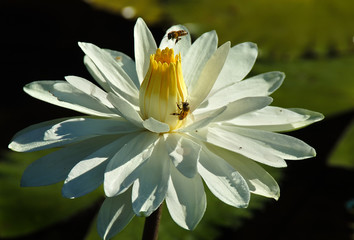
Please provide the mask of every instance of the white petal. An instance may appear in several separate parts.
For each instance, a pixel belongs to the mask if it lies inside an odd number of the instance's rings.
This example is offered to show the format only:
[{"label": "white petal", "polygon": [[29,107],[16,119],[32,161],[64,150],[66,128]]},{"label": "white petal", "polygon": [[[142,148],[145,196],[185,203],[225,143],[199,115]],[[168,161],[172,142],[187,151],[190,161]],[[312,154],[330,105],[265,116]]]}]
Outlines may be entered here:
[{"label": "white petal", "polygon": [[186,55],[182,60],[182,69],[184,80],[186,84],[189,93],[191,92],[196,82],[205,66],[207,62],[217,49],[217,45],[218,39],[215,31],[212,31],[205,33],[197,39],[189,49]]},{"label": "white petal", "polygon": [[89,95],[96,99],[110,109],[114,109],[113,105],[106,99],[107,95],[107,93],[89,81],[83,78],[75,76],[66,76],[65,79],[73,86],[79,90],[80,90],[88,95]]},{"label": "white petal", "polygon": [[251,70],[256,60],[258,52],[257,45],[253,43],[249,42],[245,42],[237,45],[231,48],[229,52],[228,56],[217,80],[211,91],[211,94],[229,85],[242,80]]},{"label": "white petal", "polygon": [[99,137],[80,142],[80,143],[68,146],[45,156],[35,161],[27,167],[22,176],[21,181],[21,186],[41,186],[50,185],[65,180],[71,169],[80,161],[90,154],[106,144],[112,139],[105,136],[103,137]]},{"label": "white petal", "polygon": [[[191,38],[190,34],[188,30],[185,26],[181,25],[174,25],[167,30],[160,44],[159,48],[161,49],[165,49],[166,47],[174,49],[174,53],[176,54],[181,53],[181,56],[183,60],[185,56],[189,49],[191,45]],[[188,34],[184,36],[181,36],[177,43],[174,43],[177,41],[174,39],[168,39],[168,33],[172,32],[173,31],[179,31],[184,30]]]},{"label": "white petal", "polygon": [[282,134],[264,131],[237,127],[231,126],[222,126],[221,128],[226,131],[231,131],[237,135],[245,137],[261,146],[263,146],[269,149],[271,153],[284,159],[293,160],[305,159],[308,158],[313,157],[317,154],[314,149],[304,142],[296,138]]},{"label": "white petal", "polygon": [[109,83],[101,72],[93,62],[86,54],[84,57],[84,63],[87,69],[91,75],[100,86],[107,92],[113,91]]},{"label": "white petal", "polygon": [[56,147],[81,141],[90,138],[102,135],[109,135],[133,132],[138,131],[135,126],[128,122],[117,119],[97,119],[80,117],[82,118],[60,119],[31,126],[21,131],[15,135],[13,140],[9,146],[13,150],[22,152],[29,151],[36,151],[44,149]]},{"label": "white petal", "polygon": [[142,83],[147,72],[149,67],[150,61],[150,56],[151,54],[155,54],[157,48],[156,43],[151,32],[150,31],[143,20],[144,19],[138,18],[136,24],[134,28],[134,48],[135,52],[136,70],[139,80],[140,84]]},{"label": "white petal", "polygon": [[202,128],[210,124],[216,118],[226,110],[226,106],[225,106],[218,109],[195,115],[195,119],[193,123],[183,128],[178,129],[177,132],[189,132],[194,131],[198,129]]},{"label": "white petal", "polygon": [[52,126],[64,121],[68,120],[68,118],[63,118],[47,121],[32,125],[16,133],[8,146],[8,148],[14,151],[23,152],[32,151],[49,148],[51,143],[43,142],[44,133],[48,130],[52,128]]},{"label": "white petal", "polygon": [[199,157],[201,146],[197,144],[191,140],[179,134],[168,134],[166,141],[166,147],[169,156],[172,161],[173,165],[185,176],[190,178],[194,177],[197,172],[197,164]]},{"label": "white petal", "polygon": [[150,157],[144,165],[139,169],[138,178],[134,183],[132,190],[132,195],[133,209],[135,213],[139,216],[148,216],[158,208],[162,203],[166,195],[168,183],[168,180],[170,176],[170,164],[169,157],[166,150],[163,142],[164,140],[160,138],[160,141],[156,145]]},{"label": "white petal", "polygon": [[142,128],[143,127],[142,123],[143,121],[141,117],[134,107],[127,101],[125,99],[110,92],[109,94],[108,92],[107,98],[116,108],[119,111],[120,115],[128,121],[137,126],[138,127]]},{"label": "white petal", "polygon": [[79,90],[71,85],[67,82],[63,81],[37,81],[26,85],[24,88],[24,91],[31,96],[40,100],[62,107],[77,111],[86,114],[107,117],[117,116],[117,114],[95,98]]},{"label": "white petal", "polygon": [[86,156],[78,163],[73,167],[65,181],[62,189],[62,193],[64,197],[69,198],[76,198],[84,195],[94,190],[100,186],[103,182],[105,169],[109,160],[125,143],[126,138],[122,137],[106,145],[98,150],[87,156]]},{"label": "white petal", "polygon": [[268,96],[276,90],[282,83],[285,76],[282,72],[269,72],[267,73],[261,74],[245,80],[220,89],[220,90],[209,95],[207,99],[200,107],[205,107],[209,109],[214,109],[224,105],[230,102],[247,97]]},{"label": "white petal", "polygon": [[158,138],[158,134],[154,134],[149,132],[144,132],[137,134],[133,139],[126,141],[126,145],[119,150],[116,155],[112,158],[107,166],[105,174],[104,187],[105,192],[108,197],[112,197],[124,191],[139,177],[138,173],[137,168],[142,164],[151,156],[154,144]]},{"label": "white petal", "polygon": [[227,42],[218,48],[214,54],[213,54],[205,65],[200,75],[198,80],[194,84],[190,93],[190,106],[192,111],[198,107],[204,100],[208,95],[216,80],[223,66],[229,51],[230,47],[230,42]]},{"label": "white petal", "polygon": [[134,213],[132,209],[131,198],[131,192],[130,190],[123,193],[116,197],[106,198],[101,207],[98,214],[97,223],[97,229],[98,233],[102,239],[111,239],[115,235],[125,228],[125,227],[131,220],[134,216]]},{"label": "white petal", "polygon": [[320,121],[324,119],[324,115],[318,112],[311,111],[306,109],[296,108],[289,108],[289,110],[302,115],[306,115],[310,117],[304,121],[300,121],[292,124],[292,126],[284,126],[282,130],[276,130],[279,131],[289,131],[301,128],[309,125],[316,122]]},{"label": "white petal", "polygon": [[238,117],[227,122],[235,125],[247,127],[255,129],[270,131],[285,131],[294,130],[308,125],[323,119],[323,115],[319,113],[303,109],[288,109],[277,107],[268,106],[258,111],[252,112]]},{"label": "white petal", "polygon": [[169,182],[168,190],[166,198],[166,203],[171,216],[174,221],[181,227],[189,230],[193,230],[197,225],[202,218],[204,214],[206,207],[206,198],[204,190],[203,184],[198,174],[193,178],[188,178],[184,176],[171,165],[171,176]]},{"label": "white petal", "polygon": [[227,161],[235,169],[243,176],[247,183],[249,187],[249,189],[252,193],[276,199],[277,200],[280,195],[280,189],[277,183],[271,175],[255,162],[243,156],[224,149],[213,146],[208,146],[213,152],[221,157]]},{"label": "white petal", "polygon": [[138,105],[138,90],[136,86],[129,76],[111,55],[107,51],[96,46],[92,44],[88,43],[79,42],[79,45],[86,55],[90,58],[100,71],[105,78],[109,84],[112,90],[118,93],[131,103],[137,105]]},{"label": "white petal", "polygon": [[260,142],[240,135],[223,127],[215,125],[214,127],[210,127],[207,129],[202,129],[195,132],[190,132],[189,134],[201,140],[215,145],[229,150],[240,154],[259,162],[263,163],[270,166],[277,167],[286,167],[286,162],[282,158],[274,154],[274,152],[271,148]]},{"label": "white petal", "polygon": [[129,56],[122,52],[117,51],[108,49],[103,49],[105,50],[115,59],[119,66],[121,66],[124,71],[128,74],[130,78],[134,83],[137,89],[141,88],[140,87],[140,83],[137,75],[135,63]]},{"label": "white petal", "polygon": [[169,132],[170,130],[169,125],[165,123],[159,121],[153,118],[149,118],[143,121],[143,126],[148,130],[152,132],[159,133]]},{"label": "white petal", "polygon": [[241,115],[261,109],[267,106],[272,102],[272,98],[268,97],[248,97],[246,98],[240,99],[230,103],[226,105],[226,110],[222,112],[219,116],[214,119],[213,122],[218,122],[225,121],[236,118]]},{"label": "white petal", "polygon": [[206,147],[203,147],[198,165],[198,171],[213,194],[225,203],[235,207],[242,208],[247,207],[250,199],[250,192],[247,184],[244,178],[231,166],[221,158],[207,149]]}]

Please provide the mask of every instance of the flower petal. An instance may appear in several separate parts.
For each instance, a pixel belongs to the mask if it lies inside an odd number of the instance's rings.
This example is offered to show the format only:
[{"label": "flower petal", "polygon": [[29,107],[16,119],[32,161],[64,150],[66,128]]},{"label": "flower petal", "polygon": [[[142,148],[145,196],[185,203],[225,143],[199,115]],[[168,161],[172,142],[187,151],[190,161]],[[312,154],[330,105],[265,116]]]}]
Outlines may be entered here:
[{"label": "flower petal", "polygon": [[[167,47],[171,49],[174,49],[174,53],[176,54],[181,53],[182,58],[182,60],[188,51],[191,45],[191,38],[190,34],[188,30],[185,26],[181,25],[174,25],[167,30],[161,42],[159,47],[160,49],[164,49]],[[175,39],[168,39],[168,34],[173,31],[180,31],[182,30],[188,33],[184,36],[181,36],[177,43]]]},{"label": "flower petal", "polygon": [[112,141],[110,137],[103,136],[94,138],[75,144],[71,145],[49,154],[35,161],[28,166],[24,172],[21,179],[21,186],[27,187],[30,186],[44,186],[53,184],[65,180],[71,169],[80,161],[97,150],[102,147],[110,141]]},{"label": "flower petal", "polygon": [[269,106],[260,110],[253,112],[248,113],[228,121],[230,123],[235,125],[240,126],[268,131],[277,131],[277,132],[294,130],[308,125],[321,120],[324,118],[322,114],[315,112],[303,109],[288,109],[277,107]]},{"label": "flower petal", "polygon": [[222,68],[228,54],[230,47],[230,42],[227,42],[218,48],[215,52],[210,58],[205,65],[200,75],[198,80],[196,81],[191,89],[190,96],[190,107],[192,111],[198,107],[204,100],[208,95],[216,80]]},{"label": "flower petal", "polygon": [[107,100],[107,93],[89,81],[83,78],[75,76],[66,76],[65,78],[67,82],[68,82],[77,89],[80,90],[90,96],[91,96],[109,108],[109,109],[114,110],[114,106]]},{"label": "flower petal", "polygon": [[256,60],[258,53],[257,45],[253,43],[249,42],[245,42],[234,46],[230,49],[228,56],[215,84],[214,85],[212,91],[211,89],[211,94],[229,85],[242,80],[251,70]]},{"label": "flower petal", "polygon": [[137,168],[147,160],[151,156],[154,144],[158,138],[158,134],[147,132],[143,132],[138,134],[132,139],[126,142],[126,143],[112,158],[108,164],[104,176],[104,189],[107,196],[110,197],[115,196],[126,190],[139,176],[138,173]]},{"label": "flower petal", "polygon": [[250,192],[247,184],[244,178],[230,165],[226,162],[222,158],[208,150],[206,147],[203,147],[201,152],[200,159],[198,163],[198,171],[204,180],[208,187],[215,196],[225,203],[235,207],[242,208],[247,207],[250,199]]},{"label": "flower petal", "polygon": [[166,199],[166,203],[171,216],[174,221],[181,227],[189,230],[193,230],[197,225],[202,218],[206,209],[206,198],[204,190],[203,184],[199,175],[195,175],[194,178],[188,178],[184,176],[173,166],[171,166],[171,172]]},{"label": "flower petal", "polygon": [[282,134],[264,131],[260,130],[250,129],[233,126],[224,126],[226,125],[220,127],[226,131],[231,131],[236,134],[240,136],[245,137],[259,145],[261,145],[268,148],[272,154],[273,154],[284,159],[293,160],[297,160],[304,159],[316,156],[315,150],[310,146],[304,142],[296,138]]},{"label": "flower petal", "polygon": [[168,134],[166,141],[166,147],[169,157],[176,168],[185,176],[190,178],[194,177],[197,172],[197,164],[199,157],[201,146],[197,144],[189,139],[179,134]]},{"label": "flower petal", "polygon": [[122,52],[108,49],[103,49],[106,51],[114,58],[120,67],[128,74],[130,78],[134,83],[137,89],[141,88],[140,87],[140,83],[137,75],[135,62],[131,58],[131,57]]},{"label": "flower petal", "polygon": [[269,72],[267,73],[261,74],[245,80],[220,89],[219,91],[215,91],[207,97],[207,101],[206,101],[199,107],[204,107],[208,109],[214,109],[227,104],[236,100],[248,97],[264,96],[268,96],[276,90],[282,83],[285,77],[284,73],[278,72]]},{"label": "flower petal", "polygon": [[218,38],[217,40],[217,35],[215,31],[212,31],[205,33],[197,39],[189,49],[187,53],[183,59],[182,57],[182,67],[183,77],[185,81],[188,91],[191,92],[197,79],[198,79],[207,62],[210,58],[215,52],[217,48]]},{"label": "flower petal", "polygon": [[103,182],[104,178],[104,173],[109,160],[118,152],[126,142],[127,137],[122,137],[115,140],[89,155],[84,157],[83,159],[72,168],[65,181],[62,189],[62,193],[64,197],[69,198],[76,198],[84,195],[94,190],[100,186]]},{"label": "flower petal", "polygon": [[102,75],[106,78],[106,82],[108,82],[112,90],[116,92],[127,100],[133,104],[138,105],[138,89],[135,84],[130,78],[129,76],[118,63],[107,51],[96,46],[94,44],[88,43],[79,42],[80,47],[86,55],[90,58],[100,71]]},{"label": "flower petal", "polygon": [[103,74],[97,67],[91,59],[86,55],[84,57],[84,63],[87,69],[91,75],[100,86],[107,92],[113,91],[111,85],[107,80]]},{"label": "flower petal", "polygon": [[148,130],[152,132],[159,133],[169,132],[170,130],[170,128],[168,124],[161,122],[151,117],[143,121],[143,126]]},{"label": "flower petal", "polygon": [[225,121],[236,118],[241,115],[261,109],[267,106],[271,103],[273,99],[269,97],[245,97],[247,98],[240,99],[230,103],[226,105],[226,110],[224,111],[213,120],[213,122],[218,122]]},{"label": "flower petal", "polygon": [[149,67],[150,59],[150,55],[155,53],[157,49],[157,46],[152,34],[146,25],[142,18],[138,18],[136,24],[134,28],[134,47],[135,53],[136,69],[137,75],[139,79],[140,84],[142,83],[147,72]]},{"label": "flower petal", "polygon": [[209,111],[207,112],[196,115],[195,114],[195,118],[194,122],[187,126],[183,128],[178,129],[177,132],[188,132],[195,131],[208,125],[216,118],[226,110],[226,106],[225,106],[218,109]]},{"label": "flower petal", "polygon": [[126,121],[118,119],[99,119],[80,117],[82,118],[59,119],[38,124],[29,127],[16,134],[8,147],[14,150],[23,152],[32,151],[36,151],[70,144],[101,135],[110,135],[133,132],[139,130],[133,125]]},{"label": "flower petal", "polygon": [[280,189],[277,183],[271,175],[260,166],[256,163],[250,159],[243,156],[221,148],[214,146],[208,145],[209,150],[210,150],[219,156],[224,159],[235,169],[241,174],[246,181],[248,185],[249,189],[252,193],[276,199],[277,200],[280,195]]},{"label": "flower petal", "polygon": [[223,127],[216,125],[212,127],[206,128],[199,130],[196,132],[190,132],[189,134],[194,137],[201,140],[215,145],[229,150],[240,154],[259,162],[263,163],[270,166],[277,167],[286,167],[286,162],[282,158],[274,154],[274,152],[271,148],[260,142],[240,135],[236,133],[233,129],[224,129],[224,125]]},{"label": "flower petal", "polygon": [[137,216],[148,216],[158,208],[162,203],[166,195],[168,183],[168,180],[170,176],[170,164],[169,157],[166,150],[163,141],[164,141],[161,137],[159,141],[156,145],[151,155],[151,156],[141,168],[139,168],[138,179],[134,183],[132,190],[132,195],[133,209]]},{"label": "flower petal", "polygon": [[134,107],[127,101],[125,99],[110,92],[109,94],[108,92],[107,98],[116,108],[119,112],[122,117],[136,126],[141,128],[143,127],[142,122],[143,124],[143,121],[141,117]]},{"label": "flower petal", "polygon": [[106,198],[101,207],[98,214],[97,223],[97,229],[98,233],[102,239],[111,239],[115,235],[125,228],[125,227],[131,220],[134,216],[134,212],[132,211],[131,196],[131,191],[129,190],[123,193],[118,196],[114,197]]},{"label": "flower petal", "polygon": [[117,114],[95,98],[79,90],[67,82],[63,81],[37,81],[26,85],[24,88],[24,91],[31,96],[38,99],[49,103],[55,105],[76,111],[86,114],[98,116],[107,117],[117,116]]},{"label": "flower petal", "polygon": [[276,130],[279,131],[289,131],[298,129],[309,125],[316,122],[320,121],[324,119],[324,115],[318,112],[311,111],[306,109],[296,108],[291,108],[287,109],[289,110],[302,115],[306,115],[310,117],[304,121],[299,121],[295,123],[292,124],[292,126],[284,126],[282,130]]},{"label": "flower petal", "polygon": [[43,141],[44,133],[48,130],[52,128],[52,126],[64,121],[69,120],[69,118],[60,118],[62,119],[58,119],[47,121],[32,125],[16,133],[8,146],[8,148],[14,151],[21,152],[36,151],[34,150],[46,149],[45,145],[48,145],[48,143],[43,143]]}]

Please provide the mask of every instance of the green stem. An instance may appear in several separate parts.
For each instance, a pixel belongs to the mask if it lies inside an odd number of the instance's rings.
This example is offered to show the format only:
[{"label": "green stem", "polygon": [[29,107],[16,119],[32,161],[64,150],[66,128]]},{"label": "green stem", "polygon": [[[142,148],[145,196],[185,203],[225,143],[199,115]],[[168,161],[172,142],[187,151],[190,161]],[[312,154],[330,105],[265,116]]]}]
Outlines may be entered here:
[{"label": "green stem", "polygon": [[162,209],[162,203],[150,216],[145,219],[144,229],[143,234],[142,240],[157,240],[158,238],[158,231],[161,217]]}]

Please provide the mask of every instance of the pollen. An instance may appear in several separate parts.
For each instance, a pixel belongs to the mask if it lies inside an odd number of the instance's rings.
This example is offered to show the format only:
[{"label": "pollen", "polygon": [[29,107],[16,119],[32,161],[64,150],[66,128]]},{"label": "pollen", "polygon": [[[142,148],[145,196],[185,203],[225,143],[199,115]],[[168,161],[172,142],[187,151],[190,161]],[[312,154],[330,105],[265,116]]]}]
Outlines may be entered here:
[{"label": "pollen", "polygon": [[154,60],[158,62],[170,64],[171,63],[175,63],[179,61],[180,61],[180,54],[176,55],[174,55],[174,50],[172,49],[166,48],[162,50],[161,49],[157,49],[156,53],[152,55]]}]

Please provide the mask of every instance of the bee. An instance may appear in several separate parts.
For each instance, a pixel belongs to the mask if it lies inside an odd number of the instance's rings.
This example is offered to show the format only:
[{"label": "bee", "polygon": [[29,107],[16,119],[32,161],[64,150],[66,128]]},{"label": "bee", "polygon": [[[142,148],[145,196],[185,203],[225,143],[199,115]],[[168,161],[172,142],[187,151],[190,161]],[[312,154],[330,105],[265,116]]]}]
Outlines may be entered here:
[{"label": "bee", "polygon": [[184,30],[181,30],[177,31],[173,31],[169,32],[167,36],[168,38],[168,40],[175,40],[175,44],[177,44],[178,41],[181,40],[181,37],[187,35],[188,33],[188,32]]},{"label": "bee", "polygon": [[179,113],[173,113],[170,115],[174,115],[178,116],[179,121],[180,120],[184,120],[182,119],[186,118],[190,111],[190,107],[188,102],[186,101],[179,104],[177,102],[177,106],[180,111]]}]

